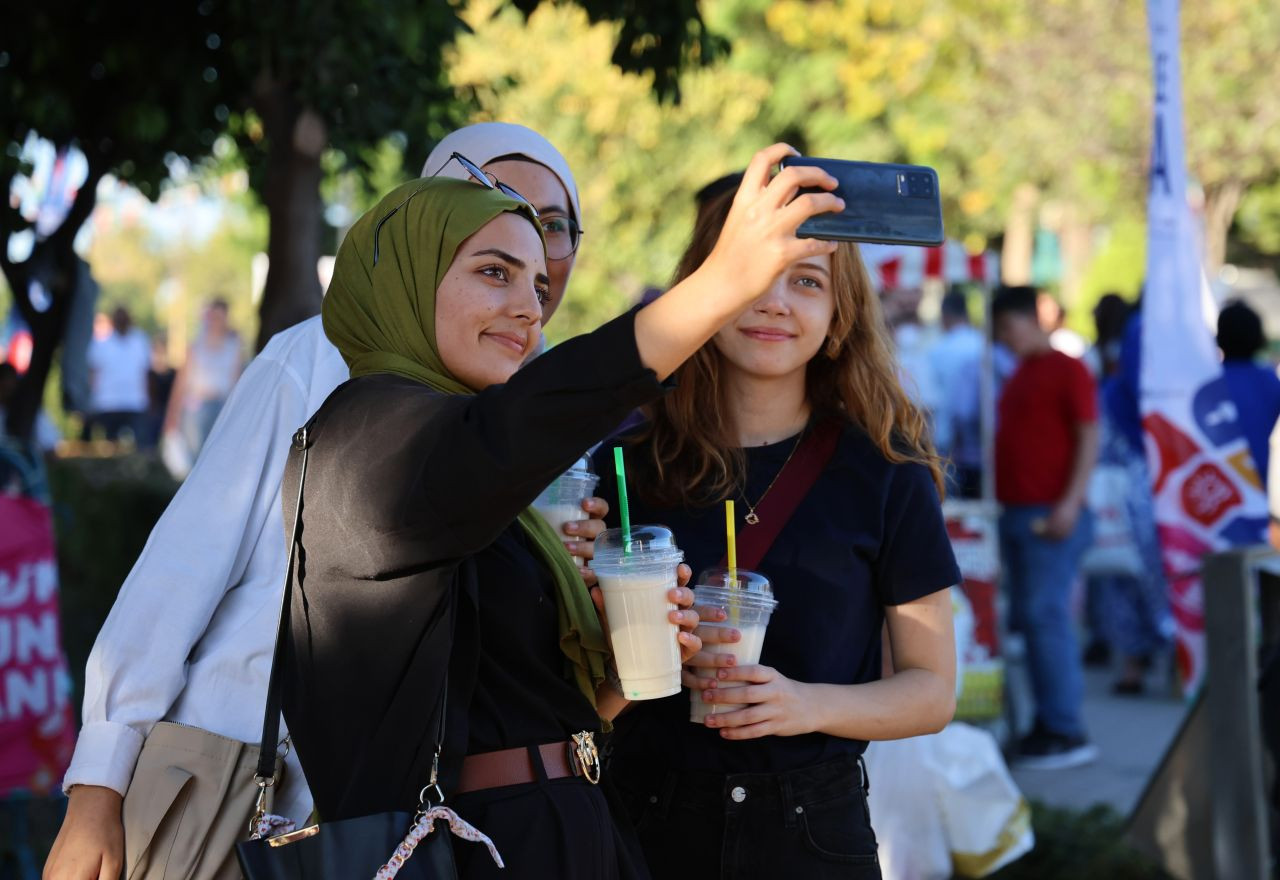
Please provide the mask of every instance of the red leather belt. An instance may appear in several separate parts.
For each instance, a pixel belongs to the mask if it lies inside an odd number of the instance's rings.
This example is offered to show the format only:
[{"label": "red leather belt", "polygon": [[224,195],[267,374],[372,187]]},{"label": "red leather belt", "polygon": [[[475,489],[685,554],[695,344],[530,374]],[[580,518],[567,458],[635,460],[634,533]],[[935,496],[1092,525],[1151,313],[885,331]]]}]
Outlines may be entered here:
[{"label": "red leather belt", "polygon": [[535,782],[541,778],[534,763],[533,752],[538,754],[546,778],[550,780],[572,777],[581,777],[593,784],[599,783],[601,762],[591,732],[574,734],[570,740],[528,747],[520,747],[466,756],[463,760],[458,784],[455,790],[457,794],[505,786]]}]

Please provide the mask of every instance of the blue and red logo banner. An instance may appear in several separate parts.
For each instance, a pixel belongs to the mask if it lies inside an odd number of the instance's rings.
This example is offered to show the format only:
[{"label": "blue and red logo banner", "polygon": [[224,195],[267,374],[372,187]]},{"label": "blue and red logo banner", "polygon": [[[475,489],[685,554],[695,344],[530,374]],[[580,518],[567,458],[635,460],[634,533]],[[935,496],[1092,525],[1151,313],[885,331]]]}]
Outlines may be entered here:
[{"label": "blue and red logo banner", "polygon": [[1143,304],[1142,411],[1155,500],[1156,517],[1176,627],[1179,669],[1188,692],[1194,691],[1204,675],[1203,584],[1199,573],[1206,553],[1263,541],[1268,515],[1262,483],[1245,440],[1238,411],[1225,382],[1212,328],[1217,314],[1202,270],[1200,230],[1188,204],[1179,53],[1180,40],[1178,0],[1147,0],[1155,87],[1155,112],[1149,187],[1147,274]]}]

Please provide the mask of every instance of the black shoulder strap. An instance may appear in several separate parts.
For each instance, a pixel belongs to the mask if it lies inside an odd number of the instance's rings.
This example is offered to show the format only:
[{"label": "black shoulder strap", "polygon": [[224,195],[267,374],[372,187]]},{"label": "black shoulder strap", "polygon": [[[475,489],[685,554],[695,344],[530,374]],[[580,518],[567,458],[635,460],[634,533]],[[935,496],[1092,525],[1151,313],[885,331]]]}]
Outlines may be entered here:
[{"label": "black shoulder strap", "polygon": [[301,520],[308,454],[311,443],[310,431],[314,418],[293,435],[292,448],[301,451],[300,476],[292,526],[289,533],[289,547],[284,588],[267,694],[259,759],[255,776],[260,785],[276,781],[276,756],[282,707],[282,682],[286,636],[291,625],[292,586],[300,541],[299,528]]}]

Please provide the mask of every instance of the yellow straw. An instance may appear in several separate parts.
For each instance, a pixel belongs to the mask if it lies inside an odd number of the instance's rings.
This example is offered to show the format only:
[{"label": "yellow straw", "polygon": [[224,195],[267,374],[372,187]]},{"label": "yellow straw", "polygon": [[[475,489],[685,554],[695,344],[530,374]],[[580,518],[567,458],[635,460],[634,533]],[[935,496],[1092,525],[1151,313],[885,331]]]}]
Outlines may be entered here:
[{"label": "yellow straw", "polygon": [[[736,537],[736,521],[734,500],[730,499],[725,501],[727,544],[727,558],[729,570],[730,589],[738,589],[737,574]],[[733,625],[737,626],[739,617],[737,604],[733,603],[730,608],[730,620]]]},{"label": "yellow straw", "polygon": [[732,589],[737,587],[736,527],[735,502],[731,499],[725,501],[727,545],[727,558],[731,585]]}]

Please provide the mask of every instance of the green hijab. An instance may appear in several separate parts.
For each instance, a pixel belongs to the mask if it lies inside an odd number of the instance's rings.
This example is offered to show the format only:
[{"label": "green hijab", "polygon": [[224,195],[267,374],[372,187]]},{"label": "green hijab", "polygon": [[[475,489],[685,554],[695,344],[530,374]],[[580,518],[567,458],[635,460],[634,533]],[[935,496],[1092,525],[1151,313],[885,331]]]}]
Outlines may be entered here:
[{"label": "green hijab", "polygon": [[[417,381],[443,394],[473,394],[443,364],[436,343],[436,292],[462,242],[500,214],[508,212],[524,215],[543,235],[530,208],[498,192],[467,181],[435,178],[414,180],[393,190],[351,227],[337,253],[332,280],[321,310],[325,332],[348,364],[352,378],[379,373],[391,373]],[[529,507],[517,519],[550,569],[556,586],[560,644],[570,676],[594,706],[597,686],[604,680],[609,651],[595,609],[573,561],[550,525]]]}]

